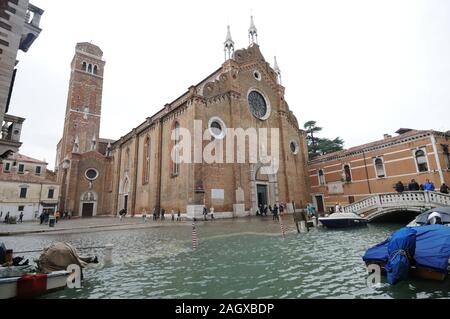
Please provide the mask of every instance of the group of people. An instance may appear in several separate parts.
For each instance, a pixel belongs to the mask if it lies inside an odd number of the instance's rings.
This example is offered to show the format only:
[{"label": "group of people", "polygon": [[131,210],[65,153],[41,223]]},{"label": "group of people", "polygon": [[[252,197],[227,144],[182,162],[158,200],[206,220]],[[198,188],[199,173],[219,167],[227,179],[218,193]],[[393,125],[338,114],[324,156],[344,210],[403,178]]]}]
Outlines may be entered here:
[{"label": "group of people", "polygon": [[206,204],[203,208],[203,216],[205,221],[208,220],[208,214],[210,214],[211,218],[211,220],[214,220],[214,207],[211,207],[209,210]]},{"label": "group of people", "polygon": [[[17,219],[15,216],[11,216],[9,210],[5,215],[3,222],[6,223],[10,223],[11,218]],[[20,211],[19,218],[17,220],[17,223],[23,223],[23,218],[24,214],[23,211]],[[3,219],[3,211],[1,211],[0,214],[0,221],[2,217]]]},{"label": "group of people", "polygon": [[276,220],[279,221],[279,214],[281,215],[284,213],[285,209],[285,205],[281,204],[274,204],[273,208],[271,205],[264,204],[260,204],[256,212],[257,217],[258,216],[267,216],[269,210],[272,215],[272,220]]},{"label": "group of people", "polygon": [[[396,191],[400,193],[406,191],[435,191],[435,186],[433,182],[426,178],[426,182],[422,184],[417,183],[415,179],[412,179],[410,183],[406,186],[400,181],[397,182],[394,187]],[[450,189],[444,182],[439,189],[440,192],[445,194],[449,194],[450,190]]]}]

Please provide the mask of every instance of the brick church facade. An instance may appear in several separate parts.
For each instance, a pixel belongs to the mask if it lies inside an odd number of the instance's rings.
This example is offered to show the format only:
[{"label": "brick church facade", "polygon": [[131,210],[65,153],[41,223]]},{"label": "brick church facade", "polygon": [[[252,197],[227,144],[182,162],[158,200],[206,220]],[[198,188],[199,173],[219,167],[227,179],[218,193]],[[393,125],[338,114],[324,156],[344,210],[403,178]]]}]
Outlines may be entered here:
[{"label": "brick church facade", "polygon": [[[101,139],[99,134],[104,63],[101,49],[90,43],[78,43],[73,61],[63,136],[57,147],[56,165],[61,191],[60,209],[72,211],[75,216],[113,215],[125,207],[130,214],[152,213],[153,209],[178,210],[192,218],[200,214],[204,206],[214,207],[216,217],[233,217],[255,214],[259,204],[285,203],[291,212],[294,204],[298,207],[306,205],[310,197],[305,132],[299,129],[298,122],[284,98],[284,88],[281,84],[280,71],[275,61],[273,68],[263,57],[256,39],[257,33],[252,20],[249,32],[250,46],[234,52],[234,44],[229,31],[225,43],[225,61],[220,68],[196,85],[191,86],[188,91],[116,141]],[[270,154],[272,161],[268,164],[258,155],[254,161],[237,162],[220,161],[211,162],[200,157],[207,152],[216,156],[223,145],[223,158],[237,158],[239,134],[232,134],[232,129],[248,134],[252,132],[269,132],[267,144],[263,144],[259,138],[255,144],[250,135],[244,135],[245,155],[250,158],[252,152]],[[194,142],[186,144],[186,131],[192,136]],[[191,161],[178,161],[182,157]],[[276,153],[276,169],[273,168]],[[250,148],[256,144],[256,151]]]}]

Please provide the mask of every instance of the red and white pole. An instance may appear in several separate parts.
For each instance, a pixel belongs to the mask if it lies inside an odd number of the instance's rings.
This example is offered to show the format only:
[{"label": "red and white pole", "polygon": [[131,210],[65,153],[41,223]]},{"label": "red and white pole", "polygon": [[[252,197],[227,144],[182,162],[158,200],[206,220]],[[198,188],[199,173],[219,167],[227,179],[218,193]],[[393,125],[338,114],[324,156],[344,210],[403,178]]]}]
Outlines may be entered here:
[{"label": "red and white pole", "polygon": [[194,250],[196,249],[198,245],[198,241],[197,230],[195,222],[193,222],[192,225],[192,247]]}]

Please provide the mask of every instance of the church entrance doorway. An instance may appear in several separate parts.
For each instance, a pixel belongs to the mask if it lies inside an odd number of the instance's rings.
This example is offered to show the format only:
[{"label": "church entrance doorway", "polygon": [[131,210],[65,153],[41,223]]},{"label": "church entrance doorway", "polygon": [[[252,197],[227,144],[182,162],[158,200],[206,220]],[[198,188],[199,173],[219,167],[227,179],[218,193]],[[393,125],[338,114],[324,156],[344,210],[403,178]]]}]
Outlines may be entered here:
[{"label": "church entrance doorway", "polygon": [[263,206],[268,204],[268,194],[267,185],[257,184],[257,193],[258,207]]},{"label": "church entrance doorway", "polygon": [[82,195],[80,199],[79,212],[78,216],[85,217],[93,217],[97,215],[97,204],[98,198],[97,193],[91,190],[88,190]]},{"label": "church entrance doorway", "polygon": [[93,217],[94,207],[94,203],[83,203],[82,210],[82,217]]},{"label": "church entrance doorway", "polygon": [[128,195],[124,195],[124,204],[123,208],[127,210],[128,204]]}]

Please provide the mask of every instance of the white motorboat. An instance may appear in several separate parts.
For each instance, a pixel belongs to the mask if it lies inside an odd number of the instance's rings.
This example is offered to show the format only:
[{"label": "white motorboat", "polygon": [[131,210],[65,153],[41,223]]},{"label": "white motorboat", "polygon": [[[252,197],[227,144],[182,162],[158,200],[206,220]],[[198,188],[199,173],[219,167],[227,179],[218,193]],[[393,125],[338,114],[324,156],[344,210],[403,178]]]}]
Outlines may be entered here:
[{"label": "white motorboat", "polygon": [[364,218],[357,215],[353,213],[342,213],[334,213],[326,217],[320,217],[318,221],[326,227],[331,228],[345,228],[349,227],[366,225],[368,221]]}]

